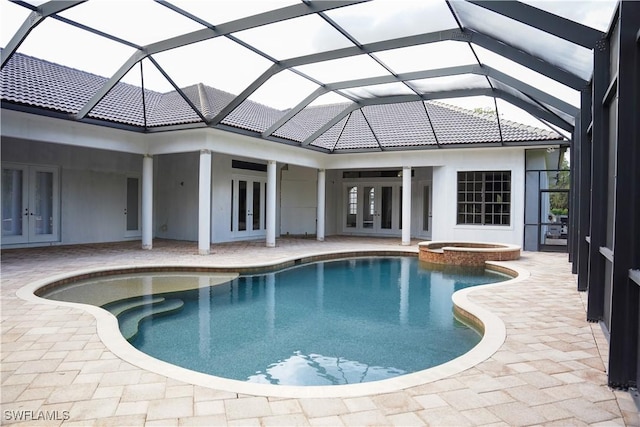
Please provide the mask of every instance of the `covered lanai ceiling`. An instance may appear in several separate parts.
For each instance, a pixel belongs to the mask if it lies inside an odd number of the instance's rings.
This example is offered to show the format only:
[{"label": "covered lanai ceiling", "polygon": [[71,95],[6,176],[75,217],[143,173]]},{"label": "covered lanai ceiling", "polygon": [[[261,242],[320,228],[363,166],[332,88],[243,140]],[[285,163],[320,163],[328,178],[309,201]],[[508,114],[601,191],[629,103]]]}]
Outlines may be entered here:
[{"label": "covered lanai ceiling", "polygon": [[[212,127],[327,152],[368,151],[414,148],[440,148],[454,144],[528,144],[559,139],[572,132],[579,107],[579,91],[587,87],[593,70],[592,51],[608,27],[616,1],[465,1],[461,0],[371,1],[150,1],[2,1],[2,107],[145,132]],[[536,127],[519,125],[523,116],[536,117]]]}]

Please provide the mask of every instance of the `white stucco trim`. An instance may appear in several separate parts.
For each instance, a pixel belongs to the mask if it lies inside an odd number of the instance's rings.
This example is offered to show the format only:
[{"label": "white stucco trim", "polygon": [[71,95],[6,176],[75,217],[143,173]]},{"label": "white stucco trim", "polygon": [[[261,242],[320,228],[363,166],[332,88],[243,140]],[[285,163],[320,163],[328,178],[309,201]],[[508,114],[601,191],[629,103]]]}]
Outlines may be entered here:
[{"label": "white stucco trim", "polygon": [[131,153],[138,154],[150,154],[147,149],[147,144],[149,140],[145,134],[118,129],[82,123],[70,120],[65,120],[10,110],[1,109],[2,126],[1,131],[2,138],[15,138],[49,143],[53,143]]}]

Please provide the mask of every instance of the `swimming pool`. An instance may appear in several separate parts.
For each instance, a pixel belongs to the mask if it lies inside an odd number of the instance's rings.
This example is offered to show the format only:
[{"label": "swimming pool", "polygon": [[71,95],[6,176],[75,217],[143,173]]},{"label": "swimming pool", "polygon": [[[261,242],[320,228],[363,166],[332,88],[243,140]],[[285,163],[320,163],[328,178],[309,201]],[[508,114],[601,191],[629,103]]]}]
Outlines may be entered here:
[{"label": "swimming pool", "polygon": [[183,281],[200,283],[184,288],[189,290],[131,297],[109,302],[104,306],[118,314],[120,329],[136,348],[156,358],[193,370],[236,380],[283,385],[333,385],[375,381],[425,369],[448,361],[466,352],[479,342],[480,335],[453,319],[451,293],[466,287],[510,279],[504,275],[483,270],[472,275],[455,271],[430,270],[423,267],[415,257],[375,257],[321,262],[258,275],[243,275],[208,287],[207,275],[184,274],[180,273],[113,278],[105,280],[141,280],[153,288],[156,281]]}]

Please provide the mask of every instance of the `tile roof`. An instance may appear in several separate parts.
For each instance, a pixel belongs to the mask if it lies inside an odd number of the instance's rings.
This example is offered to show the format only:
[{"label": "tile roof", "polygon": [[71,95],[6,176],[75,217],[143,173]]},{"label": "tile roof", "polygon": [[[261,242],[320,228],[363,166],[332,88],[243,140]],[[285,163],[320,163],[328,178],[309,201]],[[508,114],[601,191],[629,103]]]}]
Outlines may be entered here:
[{"label": "tile roof", "polygon": [[236,127],[261,133],[266,130],[286,113],[286,111],[282,111],[254,102],[249,100],[245,100],[231,113],[221,123]]},{"label": "tile roof", "polygon": [[305,140],[318,130],[324,125],[351,105],[348,103],[342,103],[306,108],[294,116],[293,120],[290,120],[274,132],[274,135],[287,139],[301,142]]},{"label": "tile roof", "polygon": [[350,112],[350,116],[335,146],[335,150],[356,149],[374,149],[379,148],[379,143],[361,109]]},{"label": "tile roof", "polygon": [[0,73],[0,95],[3,100],[69,113],[76,113],[108,79],[96,75],[15,53]]},{"label": "tile roof", "polygon": [[[311,146],[331,150],[373,150],[443,145],[512,142],[523,143],[564,139],[558,133],[504,120],[498,121],[495,116],[481,114],[435,101],[416,101],[412,102],[365,106],[351,112],[312,142]],[[108,79],[86,72],[17,53],[8,62],[0,74],[0,98],[5,102],[72,114],[76,114]],[[104,97],[87,116],[91,118],[143,128],[189,124],[202,122],[201,118],[177,91],[162,93],[144,90],[144,107],[141,87],[120,82]],[[274,137],[302,143],[352,104],[337,104],[306,107],[273,133]],[[264,132],[287,113],[250,100],[246,100],[222,120],[221,124],[258,133]],[[232,94],[200,83],[180,89],[206,120],[212,119],[236,97]]]},{"label": "tile roof", "polygon": [[381,146],[387,148],[394,147],[411,146],[432,145],[436,144],[436,139],[430,123],[432,118],[426,114],[425,107],[422,102],[405,103],[369,106],[363,108],[363,112],[366,116],[379,139]]}]

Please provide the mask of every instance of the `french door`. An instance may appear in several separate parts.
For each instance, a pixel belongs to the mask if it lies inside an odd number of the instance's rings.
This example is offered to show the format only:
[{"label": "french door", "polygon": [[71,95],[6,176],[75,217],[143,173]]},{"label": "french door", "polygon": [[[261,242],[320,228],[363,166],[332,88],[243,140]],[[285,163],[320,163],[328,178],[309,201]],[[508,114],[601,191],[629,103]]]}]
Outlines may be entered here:
[{"label": "french door", "polygon": [[2,244],[32,243],[59,241],[59,177],[58,168],[44,166],[13,164],[2,164]]},{"label": "french door", "polygon": [[401,229],[401,184],[347,184],[345,188],[346,200],[346,213],[344,223],[344,232],[380,234],[390,234],[395,235],[399,233]]},{"label": "french door", "polygon": [[266,178],[252,177],[234,176],[232,180],[232,197],[231,204],[232,208],[231,223],[231,230],[234,237],[258,237],[266,235]]}]

